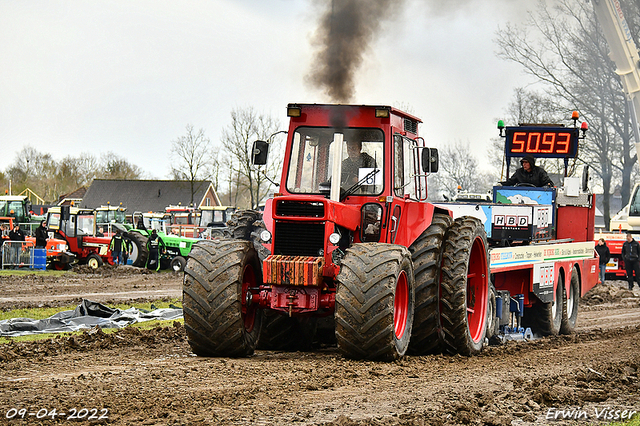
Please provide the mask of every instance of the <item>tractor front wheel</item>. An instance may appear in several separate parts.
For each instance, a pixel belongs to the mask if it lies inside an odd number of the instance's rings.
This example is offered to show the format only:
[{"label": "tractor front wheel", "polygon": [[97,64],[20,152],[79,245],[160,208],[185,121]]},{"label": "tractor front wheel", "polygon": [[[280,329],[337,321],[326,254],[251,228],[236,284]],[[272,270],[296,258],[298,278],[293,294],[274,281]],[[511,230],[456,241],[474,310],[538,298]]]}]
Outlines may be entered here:
[{"label": "tractor front wheel", "polygon": [[489,279],[487,255],[487,244],[486,235],[483,224],[477,219],[466,216],[455,220],[445,236],[443,256],[441,271],[441,319],[444,335],[444,346],[448,352],[469,355],[479,352],[482,348],[486,336],[489,295]]},{"label": "tractor front wheel", "polygon": [[203,356],[218,356],[241,357],[252,355],[259,337],[262,316],[257,304],[252,303],[252,295],[258,288],[262,281],[261,269],[256,252],[250,242],[237,240],[202,240],[194,246],[187,261],[183,289],[183,313],[188,342],[195,354]]},{"label": "tractor front wheel", "polygon": [[411,335],[414,312],[414,272],[410,253],[406,248],[396,245],[377,243],[354,244],[346,252],[337,279],[338,283],[335,305],[336,336],[339,350],[347,358],[391,361],[404,355],[408,348]]},{"label": "tractor front wheel", "polygon": [[174,272],[181,272],[183,271],[186,264],[186,260],[184,257],[180,256],[176,256],[171,260],[170,267]]},{"label": "tractor front wheel", "polygon": [[87,257],[86,262],[86,263],[90,268],[95,269],[99,268],[99,267],[103,266],[103,261],[101,257],[96,254],[92,254]]}]

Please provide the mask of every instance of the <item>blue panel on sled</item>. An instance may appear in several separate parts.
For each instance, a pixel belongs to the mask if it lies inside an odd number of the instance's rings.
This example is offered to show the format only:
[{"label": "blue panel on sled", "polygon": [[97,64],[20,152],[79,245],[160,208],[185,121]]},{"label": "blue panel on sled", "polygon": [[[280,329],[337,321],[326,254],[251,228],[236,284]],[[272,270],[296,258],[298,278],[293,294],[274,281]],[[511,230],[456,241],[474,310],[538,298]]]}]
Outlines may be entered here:
[{"label": "blue panel on sled", "polygon": [[522,186],[517,187],[497,186],[493,188],[493,199],[494,203],[505,204],[531,204],[554,205],[556,192],[555,188],[541,188]]}]

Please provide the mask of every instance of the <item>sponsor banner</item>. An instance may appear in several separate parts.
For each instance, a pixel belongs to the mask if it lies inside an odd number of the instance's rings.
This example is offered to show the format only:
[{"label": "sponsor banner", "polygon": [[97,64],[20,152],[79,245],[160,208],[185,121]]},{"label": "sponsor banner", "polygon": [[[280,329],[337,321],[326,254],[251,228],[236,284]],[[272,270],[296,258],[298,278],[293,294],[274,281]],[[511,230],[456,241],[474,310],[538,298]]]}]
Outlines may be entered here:
[{"label": "sponsor banner", "polygon": [[490,250],[490,269],[494,269],[517,266],[521,265],[525,266],[539,263],[578,259],[594,258],[594,241],[543,245],[533,245],[514,247],[498,248]]}]

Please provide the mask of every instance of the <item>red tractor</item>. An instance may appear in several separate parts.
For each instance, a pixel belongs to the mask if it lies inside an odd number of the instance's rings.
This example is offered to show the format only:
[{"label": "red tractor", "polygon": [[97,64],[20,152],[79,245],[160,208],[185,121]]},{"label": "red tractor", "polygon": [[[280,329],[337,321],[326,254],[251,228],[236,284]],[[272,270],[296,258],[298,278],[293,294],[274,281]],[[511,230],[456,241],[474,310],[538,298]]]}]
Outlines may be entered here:
[{"label": "red tractor", "polygon": [[[342,355],[353,359],[394,360],[408,353],[424,354],[442,350],[469,355],[479,352],[488,339],[496,334],[529,336],[532,330],[522,328],[523,312],[560,322],[569,333],[576,321],[578,297],[594,285],[595,263],[592,235],[570,234],[586,243],[540,245],[528,256],[528,243],[554,239],[556,210],[553,206],[487,204],[496,211],[495,241],[487,239],[493,225],[491,212],[474,205],[437,205],[427,202],[427,175],[438,170],[438,151],[426,146],[418,134],[419,119],[389,106],[364,106],[292,104],[287,107],[290,124],[279,193],[267,201],[264,212],[241,211],[228,223],[231,237],[197,242],[187,261],[183,290],[184,319],[189,343],[196,354],[206,356],[249,356],[255,348],[284,349],[296,343],[302,349],[328,327]],[[265,165],[269,143],[257,140],[253,149],[254,165]],[[511,227],[499,226],[499,217],[518,217],[519,234]],[[550,327],[530,325],[541,334],[557,334],[561,327]],[[585,218],[593,217],[594,206],[583,207]],[[576,206],[569,215],[558,215],[558,221],[577,216]],[[515,256],[524,260],[513,264],[504,262]],[[510,244],[523,247],[510,252]]]},{"label": "red tractor", "polygon": [[94,211],[89,209],[83,209],[67,206],[53,207],[48,210],[47,217],[48,230],[55,232],[55,237],[62,239],[67,243],[69,249],[76,257],[79,263],[86,264],[92,268],[96,269],[106,263],[113,264],[109,247],[111,237],[96,237],[96,219]]},{"label": "red tractor", "polygon": [[[482,222],[471,217],[453,221],[448,211],[425,202],[427,173],[438,171],[437,150],[426,148],[417,133],[419,119],[391,107],[316,105],[289,105],[288,112],[291,120],[280,193],[268,201],[262,218],[257,212],[240,212],[232,226],[235,239],[202,241],[194,248],[188,261],[184,287],[184,310],[190,345],[198,355],[244,356],[252,353],[262,332],[262,341],[297,338],[283,329],[299,330],[302,339],[316,326],[310,319],[334,316],[335,336],[339,349],[346,357],[388,360],[403,356],[410,349],[415,353],[426,353],[442,341],[453,350],[468,354],[480,351],[485,338],[489,297],[487,243]],[[256,142],[253,161],[258,165],[266,162],[267,142]]]}]

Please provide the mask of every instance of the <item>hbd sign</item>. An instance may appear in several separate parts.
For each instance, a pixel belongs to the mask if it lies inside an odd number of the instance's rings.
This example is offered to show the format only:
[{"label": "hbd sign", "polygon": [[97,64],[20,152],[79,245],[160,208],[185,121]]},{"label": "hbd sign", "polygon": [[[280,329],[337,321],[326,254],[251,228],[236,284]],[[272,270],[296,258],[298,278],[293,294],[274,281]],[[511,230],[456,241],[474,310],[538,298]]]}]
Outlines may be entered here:
[{"label": "hbd sign", "polygon": [[505,228],[515,228],[513,229],[522,228],[527,228],[529,224],[529,216],[504,215],[495,215],[493,218],[493,224],[496,229]]}]

